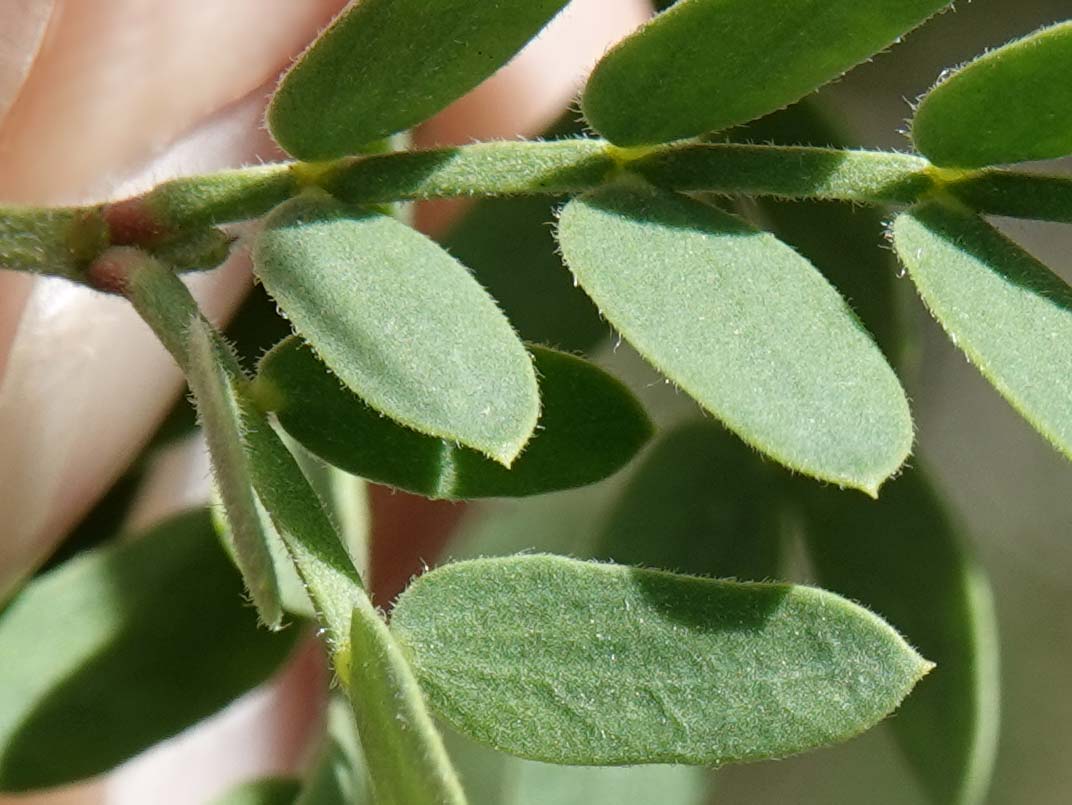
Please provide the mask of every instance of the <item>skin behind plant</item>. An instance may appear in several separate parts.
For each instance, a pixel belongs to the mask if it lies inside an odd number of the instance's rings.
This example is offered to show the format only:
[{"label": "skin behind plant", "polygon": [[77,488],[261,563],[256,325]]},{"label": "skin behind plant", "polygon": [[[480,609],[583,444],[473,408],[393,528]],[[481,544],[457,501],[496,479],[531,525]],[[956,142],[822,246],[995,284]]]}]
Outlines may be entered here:
[{"label": "skin behind plant", "polygon": [[[1000,97],[1019,74],[1064,75],[1070,67],[1064,25],[1053,26],[965,68],[923,101],[916,141],[942,135],[942,167],[916,155],[796,145],[757,145],[729,127],[777,111],[908,32],[945,2],[920,2],[900,7],[785,0],[777,24],[806,23],[800,38],[774,37],[745,0],[683,0],[606,55],[581,97],[595,136],[384,152],[383,142],[450,102],[502,64],[563,5],[500,2],[492,9],[451,1],[364,0],[348,9],[284,76],[269,110],[269,129],[297,160],[174,180],[125,201],[72,208],[0,208],[0,259],[8,268],[61,277],[128,300],[185,372],[194,395],[226,517],[221,531],[263,624],[273,630],[294,605],[286,578],[297,574],[352,715],[364,755],[327,748],[324,763],[300,791],[299,801],[356,801],[360,789],[378,803],[464,803],[468,798],[433,715],[480,743],[520,757],[571,765],[680,764],[703,766],[781,757],[852,737],[887,716],[937,663],[962,681],[903,710],[898,726],[921,785],[936,801],[977,802],[984,796],[993,758],[996,660],[986,583],[960,550],[922,472],[897,481],[915,436],[906,396],[888,359],[831,282],[800,252],[720,206],[711,194],[903,206],[891,227],[893,245],[932,313],[1004,396],[1064,454],[1072,452],[1068,286],[981,219],[988,213],[1072,223],[1072,180],[989,166],[1030,156],[1014,123],[998,128],[985,160],[955,145],[960,105]],[[646,412],[623,388],[610,389],[598,368],[521,342],[510,316],[454,256],[402,223],[398,202],[457,197],[563,197],[555,234],[565,265],[599,311],[653,367],[729,431],[710,440],[710,452],[758,486],[769,519],[694,515],[700,535],[719,546],[803,527],[820,580],[834,588],[709,578],[782,573],[777,546],[762,556],[720,547],[716,563],[684,528],[667,534],[632,513],[628,541],[616,541],[614,513],[671,504],[685,485],[661,486],[638,470],[597,541],[583,533],[567,550],[581,558],[536,554],[459,562],[429,571],[404,592],[389,623],[367,594],[334,470],[306,473],[304,447],[286,442],[270,415],[308,449],[344,466],[434,496],[526,495],[578,487],[611,475],[639,451],[652,429]],[[218,265],[231,243],[220,225],[263,216],[253,247],[254,272],[295,330],[253,373],[205,316],[177,274]],[[11,701],[0,712],[0,787],[30,789],[24,757],[48,769],[49,783],[107,769],[75,741],[70,767],[49,765],[56,712],[33,701]],[[912,503],[882,508],[895,525],[940,533],[906,564],[867,550],[873,506],[851,489],[818,496],[813,478],[878,496],[883,483],[902,484]],[[0,622],[20,640],[50,613],[48,589],[70,566],[62,565],[29,584]],[[1072,154],[1061,96],[1035,92],[1016,114],[1057,121],[1046,155]],[[606,453],[582,472],[570,449],[585,417],[608,429]],[[762,51],[764,63],[782,65],[780,83],[738,94],[742,70]],[[302,374],[336,383],[303,411]],[[911,563],[935,563],[935,584],[912,587]],[[123,548],[104,545],[88,561],[122,565]],[[853,31],[851,48],[822,36],[820,23]],[[660,440],[643,461],[670,460],[682,446]],[[700,47],[723,28],[737,37],[723,52]],[[413,67],[413,83],[393,88],[390,110],[377,94]],[[453,39],[426,38],[431,20],[449,21]],[[641,91],[654,66],[672,92]],[[25,684],[17,664],[0,672],[8,690]],[[934,753],[916,750],[934,730],[946,737]],[[557,396],[565,369],[575,374],[574,394]],[[628,556],[632,566],[587,561],[585,556]],[[322,772],[348,782],[325,795]],[[204,533],[204,520],[192,519],[175,533]],[[737,533],[738,522],[757,523],[756,535]],[[719,99],[734,96],[743,104],[729,113]],[[275,787],[245,793],[269,801]],[[835,545],[854,529],[852,548]]]}]

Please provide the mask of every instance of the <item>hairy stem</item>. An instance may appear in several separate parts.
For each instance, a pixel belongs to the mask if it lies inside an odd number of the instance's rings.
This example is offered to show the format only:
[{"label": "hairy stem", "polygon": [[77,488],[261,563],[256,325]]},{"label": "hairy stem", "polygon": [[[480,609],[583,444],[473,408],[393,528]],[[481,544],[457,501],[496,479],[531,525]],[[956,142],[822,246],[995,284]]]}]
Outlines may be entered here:
[{"label": "hairy stem", "polygon": [[[266,416],[249,399],[243,390],[248,380],[233,353],[213,329],[219,361],[233,383],[235,394],[241,404],[243,446],[247,453],[253,485],[290,553],[332,645],[340,678],[348,679],[350,631],[353,608],[365,597],[362,582],[319,498],[309,485],[293,457],[276,434]],[[186,374],[190,371],[187,334],[190,321],[202,315],[188,289],[170,268],[143,251],[127,247],[108,249],[87,271],[98,285],[105,284],[127,297]]]},{"label": "hairy stem", "polygon": [[543,142],[489,142],[457,147],[350,157],[323,163],[278,163],[168,181],[137,197],[113,203],[72,208],[0,207],[0,266],[92,283],[86,268],[108,246],[131,245],[144,248],[185,269],[213,266],[221,260],[229,242],[216,225],[255,218],[308,187],[319,187],[349,203],[370,204],[458,197],[581,193],[628,174],[672,190],[800,199],[817,199],[881,205],[908,205],[941,193],[952,194],[979,213],[1072,223],[1072,178],[993,169],[957,171],[936,168],[921,157],[891,152],[805,147],[690,142],[645,149],[622,149],[597,139],[567,139]]}]

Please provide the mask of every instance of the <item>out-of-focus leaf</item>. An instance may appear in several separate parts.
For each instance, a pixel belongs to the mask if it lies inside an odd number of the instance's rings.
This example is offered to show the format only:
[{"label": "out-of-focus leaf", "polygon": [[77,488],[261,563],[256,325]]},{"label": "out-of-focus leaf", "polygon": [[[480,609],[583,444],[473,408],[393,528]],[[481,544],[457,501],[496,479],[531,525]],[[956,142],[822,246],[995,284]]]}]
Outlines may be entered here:
[{"label": "out-of-focus leaf", "polygon": [[776,7],[759,8],[749,0],[682,0],[611,50],[595,69],[583,94],[582,109],[593,127],[617,145],[630,146],[653,144],[691,137],[743,123],[790,104],[897,41],[904,34],[949,4],[949,0],[901,0],[895,3],[860,2],[856,0],[780,0]]},{"label": "out-of-focus leaf", "polygon": [[774,238],[719,210],[668,191],[642,187],[612,186],[572,200],[561,214],[558,235],[567,264],[607,318],[642,355],[746,441],[793,469],[875,495],[881,483],[901,465],[912,444],[912,424],[903,390],[883,356],[837,292],[804,258]]},{"label": "out-of-focus leaf", "polygon": [[937,670],[923,681],[889,722],[903,751],[936,805],[968,805],[984,801],[992,771],[998,736],[999,687],[996,624],[988,583],[980,567],[964,546],[924,473],[914,469],[889,485],[877,502],[811,486],[801,487],[807,547],[821,585],[865,604],[901,630],[921,652],[938,664]]},{"label": "out-of-focus leaf", "polygon": [[374,802],[378,805],[465,805],[466,799],[437,731],[425,706],[424,698],[405,655],[384,621],[366,600],[354,609],[351,636],[352,653],[349,690],[369,772]]},{"label": "out-of-focus leaf", "polygon": [[453,0],[363,0],[350,6],[319,38],[284,77],[268,109],[267,118],[271,134],[290,154],[305,160],[325,159],[357,152],[364,145],[421,123],[499,69],[565,5],[567,0],[497,0],[491,3]]},{"label": "out-of-focus leaf", "polygon": [[504,801],[512,805],[619,805],[623,803],[658,803],[662,805],[702,805],[706,800],[706,789],[703,771],[694,767],[682,766],[652,765],[625,767],[576,767],[515,760],[517,769],[512,798]]},{"label": "out-of-focus leaf", "polygon": [[469,268],[500,304],[523,340],[555,346],[566,351],[587,352],[608,334],[608,329],[589,299],[573,284],[556,251],[552,226],[554,206],[562,204],[562,199],[549,200],[538,195],[487,199],[476,205],[443,241],[447,250]]},{"label": "out-of-focus leaf", "polygon": [[495,303],[464,268],[433,242],[388,215],[346,207],[328,198],[302,197],[285,204],[269,217],[254,249],[254,270],[295,326],[337,376],[374,409],[418,431],[464,444],[509,467],[528,441],[539,415],[539,397],[531,359]]},{"label": "out-of-focus leaf", "polygon": [[277,777],[279,778],[265,778],[241,784],[213,801],[211,805],[294,805],[301,788],[301,783],[298,779]]},{"label": "out-of-focus leaf", "polygon": [[662,436],[647,455],[623,491],[601,535],[598,554],[621,564],[640,565],[703,576],[736,577],[745,580],[763,580],[777,576],[781,543],[781,484],[773,467],[764,464],[760,457],[717,423],[702,420],[683,424]]},{"label": "out-of-focus leaf", "polygon": [[296,801],[292,800],[293,805],[363,805],[371,802],[371,795],[368,789],[368,778],[356,728],[349,703],[337,695],[329,704],[327,715],[327,732],[326,739],[314,768]]},{"label": "out-of-focus leaf", "polygon": [[1072,20],[1048,27],[989,52],[944,78],[925,96],[916,111],[912,124],[912,138],[919,151],[937,165],[970,168],[995,164],[1054,158],[1072,154],[1072,25]]},{"label": "out-of-focus leaf", "polygon": [[476,451],[408,429],[382,416],[341,385],[299,338],[290,338],[280,344],[263,360],[257,382],[260,396],[271,401],[282,426],[310,450],[330,462],[360,476],[434,498],[467,498],[497,496],[524,496],[587,484],[606,477],[624,465],[651,435],[651,423],[639,404],[617,380],[582,359],[541,347],[533,348],[543,407],[537,434],[509,470]]},{"label": "out-of-focus leaf", "polygon": [[780,756],[846,739],[868,728],[892,711],[930,667],[880,618],[832,594],[805,587],[727,582],[542,555],[468,561],[445,566],[419,577],[399,599],[391,621],[433,709],[455,728],[493,747],[531,759],[570,764],[685,763],[707,765]]},{"label": "out-of-focus leaf", "polygon": [[254,611],[244,604],[241,580],[216,542],[208,512],[200,510],[175,517],[138,540],[88,552],[30,582],[0,617],[0,790],[19,791],[63,784],[106,771],[124,760],[208,716],[265,679],[282,662],[300,631],[294,628],[274,635],[257,628]]},{"label": "out-of-focus leaf", "polygon": [[1072,458],[1072,289],[1045,266],[969,210],[933,201],[901,213],[893,223],[894,246],[928,308],[954,342],[1019,413],[1065,455]]},{"label": "out-of-focus leaf", "polygon": [[706,800],[711,776],[706,770],[691,766],[650,765],[627,767],[584,767],[556,765],[524,760],[497,752],[451,730],[446,735],[447,745],[459,771],[472,805],[645,805],[702,805]]}]

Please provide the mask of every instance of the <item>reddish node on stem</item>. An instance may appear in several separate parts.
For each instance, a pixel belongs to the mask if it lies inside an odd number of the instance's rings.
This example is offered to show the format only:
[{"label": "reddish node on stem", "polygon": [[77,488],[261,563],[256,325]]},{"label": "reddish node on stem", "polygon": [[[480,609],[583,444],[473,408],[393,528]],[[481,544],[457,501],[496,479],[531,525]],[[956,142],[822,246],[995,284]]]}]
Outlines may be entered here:
[{"label": "reddish node on stem", "polygon": [[167,225],[157,218],[144,197],[135,197],[106,205],[103,210],[103,216],[110,233],[110,242],[114,245],[151,246],[163,240],[171,234]]},{"label": "reddish node on stem", "polygon": [[128,283],[131,272],[139,262],[145,259],[145,254],[136,249],[120,247],[108,249],[94,260],[86,270],[86,279],[89,286],[99,291],[119,295],[126,295]]}]

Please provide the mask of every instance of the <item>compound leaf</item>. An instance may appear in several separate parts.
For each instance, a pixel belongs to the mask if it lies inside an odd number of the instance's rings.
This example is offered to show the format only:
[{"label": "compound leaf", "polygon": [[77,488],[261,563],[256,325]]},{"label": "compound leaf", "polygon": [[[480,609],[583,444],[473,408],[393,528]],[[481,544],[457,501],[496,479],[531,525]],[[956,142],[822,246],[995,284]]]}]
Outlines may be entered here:
[{"label": "compound leaf", "polygon": [[930,311],[991,384],[1018,410],[1023,417],[1065,455],[1072,458],[1072,288],[1037,260],[969,210],[935,201],[912,208],[896,217],[893,226],[895,248]]},{"label": "compound leaf", "polygon": [[889,723],[910,763],[935,803],[978,804],[985,798],[997,748],[999,696],[996,622],[988,584],[981,568],[967,550],[926,477],[917,468],[892,482],[877,502],[811,486],[801,487],[806,543],[816,575],[823,586],[867,605],[909,636],[915,646],[936,662],[939,669],[922,682]]},{"label": "compound leaf", "polygon": [[897,41],[904,34],[947,5],[950,0],[901,0],[895,3],[848,0],[782,0],[760,16],[751,0],[682,0],[640,30],[620,43],[601,60],[590,79],[582,97],[583,112],[593,127],[617,145],[632,146],[669,142],[744,123],[790,104]]},{"label": "compound leaf", "polygon": [[1072,20],[1048,27],[983,55],[938,83],[923,99],[915,113],[912,128],[913,141],[920,152],[937,165],[971,168],[995,164],[1055,158],[1072,153],[1072,80]]},{"label": "compound leaf", "polygon": [[502,66],[564,6],[567,0],[497,0],[493,2],[460,2],[456,0],[365,0],[352,4],[320,37],[284,77],[267,111],[268,127],[275,138],[290,154],[305,160],[327,159],[357,152],[365,145],[418,124],[467,92]]},{"label": "compound leaf", "polygon": [[293,629],[273,634],[257,628],[254,610],[244,606],[241,580],[217,542],[207,509],[176,516],[140,538],[85,553],[30,582],[0,616],[0,674],[0,791],[20,791],[63,784],[107,771],[124,760],[208,716],[265,679],[282,663],[301,630]]},{"label": "compound leaf", "polygon": [[604,371],[579,358],[542,347],[531,348],[539,378],[542,408],[538,432],[509,470],[473,450],[410,430],[378,414],[342,385],[297,337],[280,342],[262,361],[257,382],[262,397],[272,400],[281,425],[295,438],[326,461],[366,478],[433,498],[518,497],[585,485],[606,477],[621,468],[651,435],[652,426],[645,412],[624,386]]},{"label": "compound leaf", "polygon": [[805,587],[727,582],[545,555],[474,560],[445,566],[419,577],[398,600],[391,625],[407,651],[432,708],[461,732],[508,753],[553,763],[605,765],[666,762],[708,765],[781,756],[845,739],[866,729],[891,712],[930,667],[880,618],[832,594]]},{"label": "compound leaf", "polygon": [[495,303],[464,268],[437,245],[390,216],[368,210],[348,208],[326,197],[301,197],[281,206],[269,217],[254,250],[254,271],[300,332],[340,380],[376,410],[417,431],[461,443],[509,466],[529,439],[538,418],[540,400],[530,356]]},{"label": "compound leaf", "polygon": [[733,216],[683,196],[653,188],[612,186],[572,200],[561,214],[558,236],[568,266],[611,323],[653,364],[746,441],[791,468],[872,494],[901,465],[912,444],[912,425],[905,395],[884,357],[840,296],[811,264],[787,246]]}]

